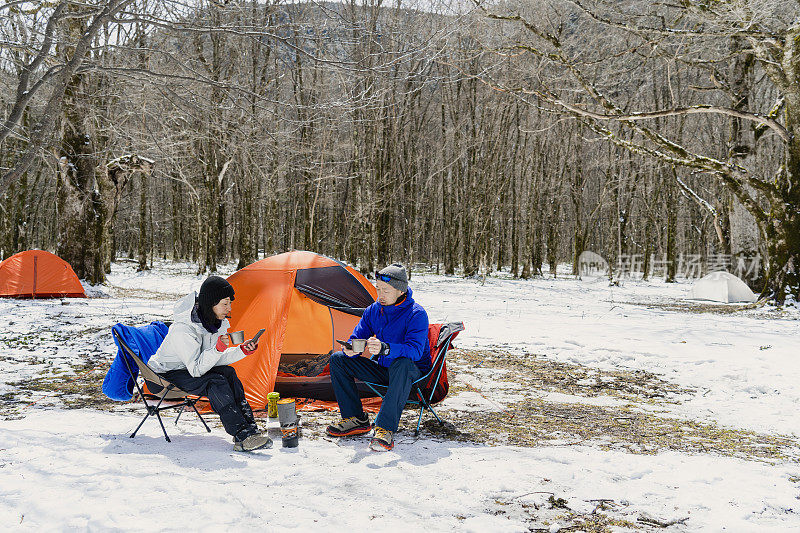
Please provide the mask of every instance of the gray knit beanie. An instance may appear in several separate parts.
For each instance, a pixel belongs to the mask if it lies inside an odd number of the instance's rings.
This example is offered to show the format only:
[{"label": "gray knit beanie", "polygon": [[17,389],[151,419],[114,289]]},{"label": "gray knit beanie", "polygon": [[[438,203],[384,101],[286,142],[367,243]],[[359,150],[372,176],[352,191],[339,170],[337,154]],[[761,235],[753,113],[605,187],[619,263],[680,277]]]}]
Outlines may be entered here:
[{"label": "gray knit beanie", "polygon": [[[399,263],[393,263],[376,273],[376,279],[380,279],[384,281],[396,289],[402,292],[407,292],[408,288],[408,279],[405,267]],[[381,277],[384,277],[388,279],[381,279]]]}]

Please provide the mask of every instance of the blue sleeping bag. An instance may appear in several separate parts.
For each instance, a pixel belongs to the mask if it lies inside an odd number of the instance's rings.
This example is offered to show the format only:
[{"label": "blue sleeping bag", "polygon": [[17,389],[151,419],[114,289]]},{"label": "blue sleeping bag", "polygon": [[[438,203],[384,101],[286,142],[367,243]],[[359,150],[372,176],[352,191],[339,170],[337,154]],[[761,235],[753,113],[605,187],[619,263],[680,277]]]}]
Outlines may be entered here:
[{"label": "blue sleeping bag", "polygon": [[[102,387],[103,393],[111,399],[119,401],[129,401],[133,398],[134,381],[138,375],[138,368],[134,361],[124,353],[117,340],[115,335],[114,340],[118,347],[118,352],[104,380]],[[127,326],[120,323],[116,324],[112,328],[128,347],[133,351],[146,363],[162,343],[168,331],[168,326],[160,321],[153,321],[149,325],[138,327]],[[133,371],[133,375],[129,372],[123,357],[127,358],[130,366]]]}]

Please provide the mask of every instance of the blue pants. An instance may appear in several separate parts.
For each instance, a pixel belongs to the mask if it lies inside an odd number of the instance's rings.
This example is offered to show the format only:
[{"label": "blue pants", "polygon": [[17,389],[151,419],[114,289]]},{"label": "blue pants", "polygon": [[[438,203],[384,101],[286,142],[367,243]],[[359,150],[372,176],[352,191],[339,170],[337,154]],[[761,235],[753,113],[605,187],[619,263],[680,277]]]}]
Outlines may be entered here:
[{"label": "blue pants", "polygon": [[364,357],[348,357],[342,351],[331,354],[330,363],[331,380],[342,418],[356,417],[363,418],[364,412],[355,382],[356,378],[361,380],[388,386],[379,414],[375,421],[375,425],[392,432],[397,431],[401,414],[408,399],[412,383],[421,377],[421,372],[412,360],[402,357],[395,359],[388,369]]}]

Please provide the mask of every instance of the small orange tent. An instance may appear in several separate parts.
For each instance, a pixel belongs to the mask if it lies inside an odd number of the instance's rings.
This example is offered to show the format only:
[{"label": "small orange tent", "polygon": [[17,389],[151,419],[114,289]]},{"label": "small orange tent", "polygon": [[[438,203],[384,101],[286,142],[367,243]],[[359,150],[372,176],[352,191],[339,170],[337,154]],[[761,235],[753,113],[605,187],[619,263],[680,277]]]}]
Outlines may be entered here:
[{"label": "small orange tent", "polygon": [[38,250],[31,250],[18,253],[0,262],[0,297],[41,298],[86,297],[83,287],[70,265],[59,257],[46,251]]},{"label": "small orange tent", "polygon": [[[263,409],[267,402],[267,394],[274,390],[280,362],[294,363],[300,360],[341,349],[335,339],[347,339],[360,318],[362,310],[375,301],[377,294],[371,283],[356,270],[330,258],[307,251],[294,251],[266,258],[241,269],[227,278],[236,291],[231,314],[231,331],[244,330],[246,340],[262,328],[266,330],[261,338],[256,352],[233,365],[244,386],[248,400],[254,409]],[[314,378],[294,378],[308,381]]]}]

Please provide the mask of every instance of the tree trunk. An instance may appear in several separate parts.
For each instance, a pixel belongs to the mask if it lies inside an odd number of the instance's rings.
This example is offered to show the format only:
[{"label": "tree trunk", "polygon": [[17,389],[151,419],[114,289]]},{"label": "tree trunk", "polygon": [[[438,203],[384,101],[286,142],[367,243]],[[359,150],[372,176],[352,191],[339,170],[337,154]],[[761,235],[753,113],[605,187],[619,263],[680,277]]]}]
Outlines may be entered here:
[{"label": "tree trunk", "polygon": [[250,264],[256,261],[256,254],[254,250],[252,235],[255,231],[254,222],[253,196],[249,183],[249,177],[246,177],[242,180],[248,180],[248,186],[239,186],[240,194],[241,208],[237,213],[237,218],[240,222],[238,237],[239,259],[237,269],[241,269]]},{"label": "tree trunk", "polygon": [[[103,238],[108,234],[102,230],[107,214],[99,193],[97,147],[95,143],[95,133],[92,127],[92,114],[81,96],[89,93],[89,86],[86,73],[73,76],[65,90],[63,105],[59,167],[59,183],[57,199],[60,220],[57,253],[70,264],[78,277],[94,284],[103,283],[105,279],[102,256],[106,244]],[[83,30],[81,21],[70,21],[70,33],[78,34]]]},{"label": "tree trunk", "polygon": [[147,178],[144,173],[140,173],[140,193],[139,216],[139,221],[138,228],[139,232],[138,241],[138,271],[143,271],[148,269],[147,260],[148,239],[147,208]]},{"label": "tree trunk", "polygon": [[514,179],[511,184],[512,191],[511,210],[511,268],[511,273],[514,278],[519,277],[519,257],[520,251],[518,229],[519,222],[518,217],[517,188],[516,179]]},{"label": "tree trunk", "polygon": [[546,254],[550,273],[554,278],[557,276],[558,256],[558,217],[557,219],[558,213],[549,220],[546,240],[547,247]]},{"label": "tree trunk", "polygon": [[205,206],[199,205],[198,219],[201,223],[202,231],[202,242],[204,255],[203,260],[203,264],[199,265],[199,273],[203,273],[206,271],[213,272],[217,272],[217,238],[215,234],[218,228],[218,222],[220,198],[219,183],[216,175],[206,176]]},{"label": "tree trunk", "polygon": [[20,180],[13,188],[14,192],[13,196],[14,200],[13,211],[11,220],[12,230],[12,249],[14,253],[28,249],[27,227],[28,211],[27,207],[28,187],[28,173],[24,172],[20,178]]},{"label": "tree trunk", "polygon": [[[779,305],[785,304],[787,300],[796,302],[800,301],[800,213],[797,208],[793,209],[786,204],[782,204],[778,206],[773,205],[773,216],[768,224],[764,225],[764,235],[768,256],[765,275],[766,281],[765,289],[761,294],[772,294]],[[800,198],[796,198],[798,193],[794,193],[794,205],[800,205]]]},{"label": "tree trunk", "polygon": [[173,181],[171,185],[172,199],[171,205],[172,209],[172,248],[173,260],[181,259],[185,258],[185,251],[184,247],[185,239],[183,233],[183,211],[180,192],[180,185],[178,181]]},{"label": "tree trunk", "polygon": [[675,180],[668,177],[666,172],[662,172],[662,176],[666,183],[666,198],[667,202],[666,207],[666,269],[665,282],[670,283],[676,282],[677,262],[676,253],[677,231],[677,202],[676,185]]},{"label": "tree trunk", "polygon": [[[776,182],[778,186],[777,194],[770,202],[770,210],[766,219],[759,223],[765,243],[768,256],[765,267],[765,285],[762,295],[771,295],[780,306],[788,301],[800,302],[800,117],[796,116],[800,108],[800,87],[792,98],[788,98],[785,112],[787,127],[792,134],[792,139],[786,150],[785,171]],[[800,65],[800,56],[795,59]]]}]

